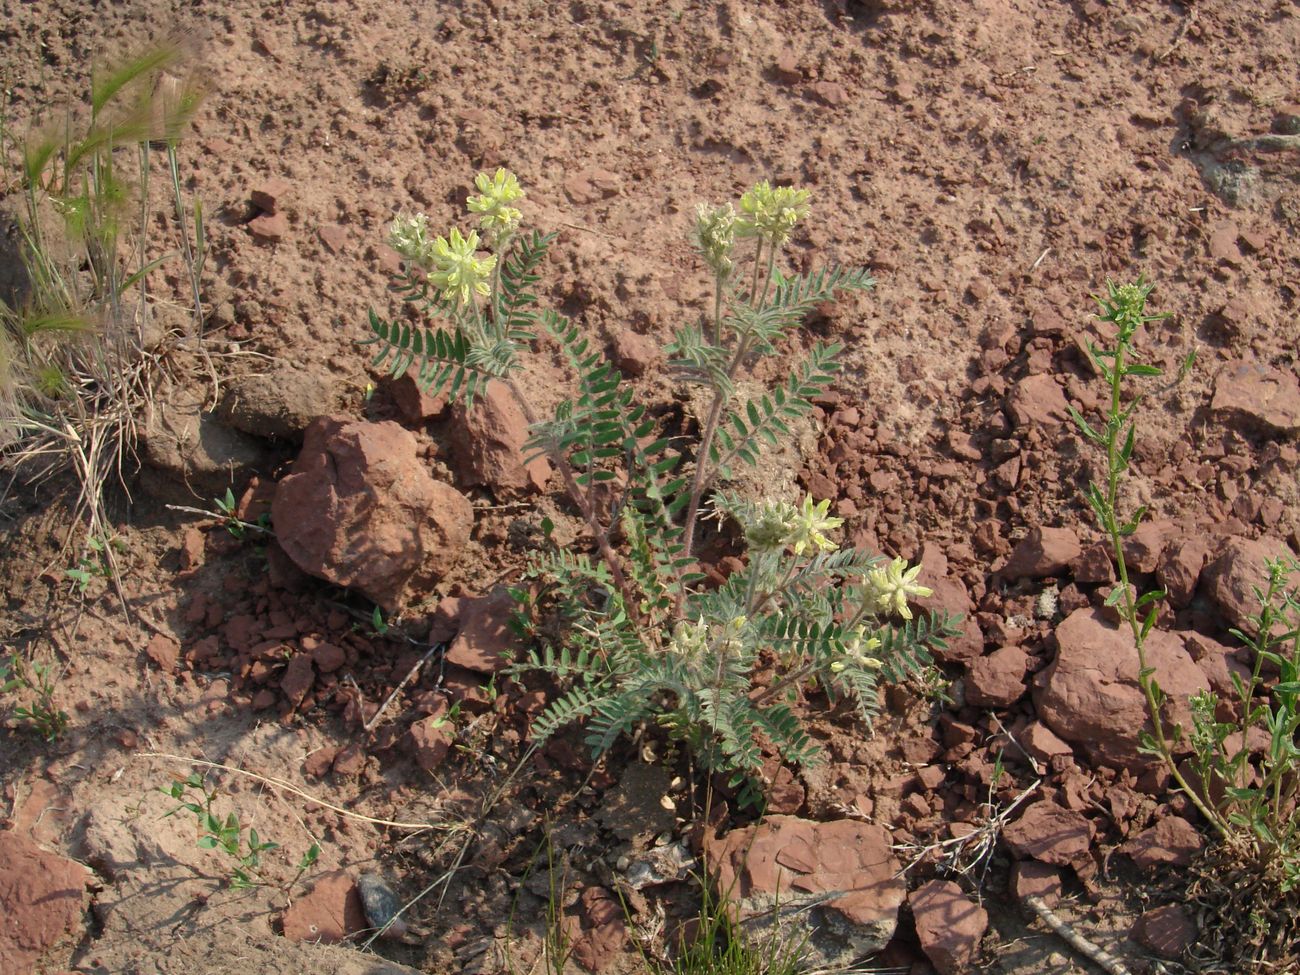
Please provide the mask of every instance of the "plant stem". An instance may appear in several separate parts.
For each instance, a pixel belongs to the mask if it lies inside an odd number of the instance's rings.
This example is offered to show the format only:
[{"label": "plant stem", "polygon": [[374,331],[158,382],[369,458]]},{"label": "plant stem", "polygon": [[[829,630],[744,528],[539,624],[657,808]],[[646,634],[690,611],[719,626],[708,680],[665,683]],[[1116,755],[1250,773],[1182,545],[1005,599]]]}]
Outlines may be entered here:
[{"label": "plant stem", "polygon": [[[617,554],[612,547],[608,531],[601,522],[589,498],[578,483],[572,467],[562,453],[552,445],[547,444],[547,455],[563,480],[568,494],[580,511],[592,534],[602,558],[610,570],[615,585],[622,596],[629,612],[636,612],[638,600],[629,583]],[[513,377],[502,380],[520,407],[530,428],[534,428],[539,424],[539,419]]]}]

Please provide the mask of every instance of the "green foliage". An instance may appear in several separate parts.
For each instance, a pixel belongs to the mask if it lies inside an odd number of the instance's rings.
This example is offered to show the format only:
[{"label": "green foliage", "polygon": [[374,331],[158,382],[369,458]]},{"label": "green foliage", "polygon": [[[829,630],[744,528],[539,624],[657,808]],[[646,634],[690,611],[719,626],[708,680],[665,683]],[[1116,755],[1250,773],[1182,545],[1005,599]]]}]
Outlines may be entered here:
[{"label": "green foliage", "polygon": [[[73,520],[85,520],[88,537],[102,536],[108,528],[101,495],[106,481],[120,476],[136,439],[137,419],[157,376],[150,275],[174,254],[148,259],[162,225],[175,234],[188,276],[194,333],[201,333],[203,313],[198,284],[205,255],[202,209],[186,205],[181,194],[177,146],[202,97],[197,87],[174,76],[181,63],[178,49],[164,45],[93,72],[88,106],[70,106],[63,117],[22,137],[10,130],[0,114],[0,148],[19,164],[13,180],[25,204],[21,237],[22,286],[12,307],[0,300],[0,461],[26,474],[70,468],[80,486]],[[172,190],[170,219],[152,209],[149,184],[160,150]]]},{"label": "green foliage", "polygon": [[64,570],[65,577],[71,581],[79,594],[85,595],[94,578],[111,578],[112,571],[111,551],[121,551],[124,546],[120,539],[113,537],[103,538],[92,536],[86,539],[87,550],[74,567]]},{"label": "green foliage", "polygon": [[14,717],[27,724],[47,741],[52,741],[62,736],[69,724],[69,715],[54,704],[56,685],[52,665],[26,661],[17,653],[13,653],[6,659],[0,659],[0,694],[23,692],[33,695],[34,699],[30,704],[14,706]]},{"label": "green foliage", "polygon": [[678,944],[669,964],[657,963],[652,967],[656,975],[797,975],[806,970],[807,935],[799,939],[782,937],[780,925],[773,925],[760,941],[752,940],[736,921],[725,897],[715,897],[707,883],[702,885],[702,900],[693,937]]},{"label": "green foliage", "polygon": [[[522,605],[517,621],[530,646],[513,672],[549,674],[559,692],[532,724],[532,738],[539,743],[573,722],[585,724],[585,740],[596,757],[646,723],[658,726],[751,797],[766,753],[800,764],[816,761],[819,753],[799,719],[799,695],[818,687],[833,699],[850,698],[865,721],[877,712],[876,680],[920,678],[930,666],[928,650],[956,631],[951,620],[912,620],[905,599],[929,593],[899,559],[882,568],[877,557],[838,549],[826,534],[841,523],[827,514],[828,504],[749,501],[717,495],[717,485],[792,435],[791,423],[807,415],[838,372],[838,344],[814,344],[800,356],[797,330],[816,303],[875,284],[866,270],[833,268],[787,277],[776,267],[780,249],[807,208],[807,192],[759,184],[741,200],[742,217],[730,206],[701,210],[694,237],[715,277],[712,320],[681,327],[669,349],[672,369],[687,382],[702,386],[709,406],[697,444],[667,432],[612,363],[575,322],[541,306],[533,289],[554,235],[518,232],[518,184],[501,169],[475,181],[484,196],[471,200],[494,254],[480,259],[467,248],[476,231],[432,238],[424,214],[399,216],[389,239],[405,261],[393,288],[411,308],[442,323],[394,322],[369,312],[375,366],[397,375],[411,370],[422,387],[474,400],[489,380],[500,380],[530,420],[525,460],[544,457],[556,468],[594,543],[594,553],[547,544],[535,557],[517,596]],[[716,590],[706,587],[693,554],[701,510],[711,497],[719,516],[737,523],[750,537],[749,564]],[[514,380],[530,344],[544,336],[556,347],[573,375],[572,393],[542,417]],[[764,357],[792,356],[782,378],[751,399],[737,397],[737,379]],[[736,229],[756,240],[748,286],[740,285],[734,258]]]},{"label": "green foliage", "polygon": [[[1192,698],[1194,767],[1204,800],[1228,822],[1234,841],[1279,866],[1282,892],[1300,891],[1300,817],[1297,813],[1297,796],[1300,786],[1300,594],[1290,580],[1300,569],[1300,561],[1278,560],[1267,563],[1268,583],[1265,590],[1254,589],[1261,609],[1250,618],[1250,635],[1239,629],[1232,633],[1252,651],[1253,665],[1248,680],[1232,672],[1237,720],[1220,721],[1218,715],[1222,703],[1214,692],[1204,691]],[[1267,738],[1267,750],[1254,757],[1251,744],[1260,731]],[[1278,679],[1272,682],[1264,680],[1265,667],[1277,669]],[[1212,783],[1223,791],[1216,803],[1210,789]]]},{"label": "green foliage", "polygon": [[[234,862],[228,882],[231,889],[245,889],[264,884],[261,877],[262,855],[279,848],[280,844],[262,839],[255,828],[243,826],[236,812],[231,811],[223,818],[212,811],[218,794],[199,773],[194,772],[182,780],[174,780],[168,789],[159,790],[179,803],[164,818],[185,810],[195,815],[199,834],[196,844],[200,849],[220,851]],[[299,860],[294,877],[284,888],[289,889],[317,862],[320,846],[314,842]]]}]

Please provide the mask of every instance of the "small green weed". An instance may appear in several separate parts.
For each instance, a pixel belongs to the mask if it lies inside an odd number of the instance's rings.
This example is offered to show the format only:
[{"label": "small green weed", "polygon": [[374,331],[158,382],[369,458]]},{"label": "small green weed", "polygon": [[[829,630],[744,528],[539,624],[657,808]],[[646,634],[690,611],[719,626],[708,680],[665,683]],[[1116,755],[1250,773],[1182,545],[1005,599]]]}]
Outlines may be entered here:
[{"label": "small green weed", "polygon": [[92,536],[86,539],[87,553],[78,558],[77,565],[64,571],[65,577],[71,581],[78,593],[84,595],[87,591],[92,580],[96,578],[111,579],[113,572],[113,565],[110,549],[119,553],[125,550],[125,543],[119,538],[115,536],[104,539]]},{"label": "small green weed", "polygon": [[654,975],[798,975],[805,970],[806,935],[801,939],[781,938],[780,925],[774,925],[756,944],[734,919],[725,897],[714,896],[709,884],[702,882],[702,901],[693,936],[677,945],[669,964],[653,962]]},{"label": "small green weed", "polygon": [[[231,889],[245,889],[265,883],[260,874],[262,854],[280,848],[278,843],[262,840],[255,828],[243,826],[235,812],[229,812],[224,819],[212,811],[218,794],[200,773],[194,772],[182,780],[174,780],[169,788],[160,790],[180,804],[164,815],[169,817],[184,809],[195,815],[200,833],[196,846],[206,850],[219,850],[235,861],[228,882]],[[320,852],[319,844],[313,843],[299,861],[294,876],[284,889],[291,889],[316,862]]]},{"label": "small green weed", "polygon": [[0,694],[23,692],[32,694],[35,700],[28,705],[19,705],[14,708],[14,716],[27,724],[47,741],[52,741],[62,736],[69,724],[69,715],[54,704],[56,685],[52,665],[26,661],[19,653],[13,653],[6,659],[0,659]]}]

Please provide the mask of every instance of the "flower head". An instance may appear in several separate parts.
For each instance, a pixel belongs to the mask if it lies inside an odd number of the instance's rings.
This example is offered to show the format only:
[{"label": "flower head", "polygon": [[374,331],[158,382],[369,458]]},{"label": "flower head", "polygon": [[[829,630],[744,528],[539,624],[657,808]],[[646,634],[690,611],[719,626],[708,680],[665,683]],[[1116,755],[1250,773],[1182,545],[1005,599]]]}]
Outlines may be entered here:
[{"label": "flower head", "polygon": [[833,662],[830,666],[831,672],[838,673],[850,666],[860,669],[871,670],[879,670],[883,666],[881,661],[871,654],[881,646],[881,640],[875,636],[866,636],[866,629],[864,625],[858,625],[848,636],[843,645],[844,654],[843,659]]},{"label": "flower head", "polygon": [[755,553],[769,552],[783,549],[793,528],[797,510],[791,503],[783,501],[765,501],[754,506],[753,510],[745,519],[744,529],[749,549]]},{"label": "flower head", "polygon": [[390,226],[389,239],[390,246],[405,260],[417,266],[427,268],[431,266],[433,242],[428,236],[427,217],[424,213],[402,213],[395,218]]},{"label": "flower head", "polygon": [[897,615],[909,620],[914,617],[907,601],[909,597],[928,597],[934,594],[932,589],[914,583],[922,568],[921,563],[909,568],[906,560],[896,557],[887,566],[870,570],[867,574],[868,592],[878,612]]},{"label": "flower head", "polygon": [[693,240],[703,259],[718,278],[725,281],[732,273],[734,266],[731,255],[734,248],[736,218],[734,207],[729,203],[712,209],[706,204],[698,205]]},{"label": "flower head", "polygon": [[510,205],[526,196],[515,175],[504,168],[498,168],[493,175],[481,171],[475,178],[475,186],[481,195],[468,197],[467,206],[470,212],[480,214],[479,226],[491,240],[499,240],[516,229],[522,217],[521,211]]},{"label": "flower head", "polygon": [[476,230],[463,237],[457,228],[452,228],[447,238],[437,237],[431,245],[432,270],[428,273],[428,281],[441,291],[444,298],[465,305],[469,304],[475,294],[486,296],[489,292],[488,278],[496,264],[496,256],[490,256],[480,259],[475,256],[479,246],[479,239]]},{"label": "flower head", "polygon": [[809,213],[809,191],[785,187],[771,187],[767,180],[758,183],[741,197],[740,206],[742,213],[738,220],[737,230],[741,237],[759,236],[777,246],[785,242],[795,225]]},{"label": "flower head", "polygon": [[808,551],[833,551],[839,548],[837,544],[826,537],[825,532],[835,529],[843,524],[843,518],[828,516],[830,500],[824,500],[815,504],[810,494],[804,500],[792,519],[790,529],[785,539],[785,544],[789,545],[796,556],[802,555]]}]

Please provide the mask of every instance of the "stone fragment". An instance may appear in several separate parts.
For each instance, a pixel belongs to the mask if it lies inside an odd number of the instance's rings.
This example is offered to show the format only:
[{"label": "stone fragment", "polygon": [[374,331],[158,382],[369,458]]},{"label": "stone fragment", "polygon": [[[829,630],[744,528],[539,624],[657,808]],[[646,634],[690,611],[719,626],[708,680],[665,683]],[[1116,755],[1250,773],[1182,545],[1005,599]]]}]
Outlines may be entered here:
[{"label": "stone fragment", "polygon": [[1059,756],[1072,755],[1072,748],[1043,723],[1036,721],[1031,723],[1019,737],[1018,740],[1028,753],[1040,762],[1048,762]]},{"label": "stone fragment", "polygon": [[969,899],[957,884],[950,881],[931,880],[908,896],[922,949],[941,975],[961,975],[971,970],[982,937],[988,926],[988,913]]},{"label": "stone fragment", "polygon": [[254,184],[250,192],[250,197],[253,204],[266,214],[277,214],[282,212],[286,199],[291,195],[293,188],[291,183],[283,178],[272,177]]},{"label": "stone fragment", "polygon": [[1036,527],[1015,546],[1001,573],[1005,578],[1012,579],[1060,576],[1081,554],[1082,548],[1075,532],[1067,528]]},{"label": "stone fragment", "polygon": [[351,877],[342,869],[321,876],[306,894],[295,899],[285,913],[283,919],[283,933],[289,940],[332,944],[338,943],[368,927],[360,894]]},{"label": "stone fragment", "polygon": [[830,81],[818,81],[809,86],[809,92],[813,99],[825,106],[833,108],[845,104],[848,100],[848,93],[841,83]]},{"label": "stone fragment", "polygon": [[1016,384],[1007,398],[1007,409],[1014,426],[1018,429],[1034,426],[1056,427],[1069,419],[1068,403],[1063,389],[1047,372],[1027,377]]},{"label": "stone fragment", "polygon": [[1135,924],[1130,936],[1137,941],[1160,956],[1169,960],[1179,960],[1197,939],[1198,933],[1196,925],[1181,905],[1171,904],[1145,912]]},{"label": "stone fragment", "polygon": [[628,377],[639,377],[644,375],[662,360],[661,347],[650,337],[622,328],[613,335],[611,354],[614,364]]},{"label": "stone fragment", "polygon": [[346,662],[347,656],[344,649],[328,642],[322,642],[311,651],[311,657],[319,673],[331,673],[338,670]]},{"label": "stone fragment", "polygon": [[370,930],[383,932],[382,937],[389,940],[399,939],[408,931],[408,924],[397,915],[403,905],[395,892],[381,877],[372,873],[366,873],[358,877],[356,887],[361,899],[365,916]]},{"label": "stone fragment", "polygon": [[502,669],[514,660],[517,642],[510,625],[511,614],[515,611],[516,603],[505,586],[497,586],[487,596],[461,600],[458,609],[459,630],[446,652],[445,658],[448,662],[479,673],[492,674]]},{"label": "stone fragment", "polygon": [[1155,571],[1164,548],[1169,539],[1174,527],[1172,522],[1162,521],[1145,521],[1129,536],[1123,540],[1123,548],[1126,564],[1130,572],[1150,573]]},{"label": "stone fragment", "polygon": [[970,661],[966,677],[966,702],[976,707],[1002,708],[1011,707],[1025,692],[1024,677],[1029,665],[1029,657],[1020,646],[1009,646],[1000,649],[991,654]]},{"label": "stone fragment", "polygon": [[263,213],[250,220],[246,225],[251,235],[260,240],[273,243],[282,240],[289,232],[289,224],[287,216],[282,213],[271,214]]},{"label": "stone fragment", "polygon": [[[730,891],[740,920],[754,919],[746,929],[771,929],[771,910],[779,905],[792,926],[781,935],[798,940],[808,936],[809,962],[819,967],[845,965],[882,949],[892,936],[906,890],[891,848],[892,837],[882,826],[845,819],[822,823],[779,815],[767,817],[761,824],[733,830],[705,849],[711,868],[718,872],[720,889]],[[799,908],[814,903],[807,911]]]},{"label": "stone fragment", "polygon": [[1240,265],[1241,259],[1241,253],[1237,243],[1239,235],[1239,228],[1232,222],[1222,222],[1217,224],[1212,228],[1209,239],[1208,246],[1210,257],[1217,262],[1223,262],[1235,267]]},{"label": "stone fragment", "polygon": [[1214,411],[1227,413],[1276,432],[1293,434],[1300,430],[1300,382],[1294,373],[1266,366],[1254,360],[1237,360],[1224,365],[1217,376],[1211,407]]},{"label": "stone fragment", "polygon": [[570,947],[573,959],[589,972],[598,973],[608,971],[628,941],[624,911],[621,903],[615,895],[604,887],[587,887],[580,896],[578,917],[570,920],[566,927],[571,937]]},{"label": "stone fragment", "polygon": [[773,66],[773,74],[776,80],[785,84],[796,84],[803,80],[803,73],[793,51],[783,50],[777,57]]},{"label": "stone fragment", "polygon": [[1034,860],[1020,860],[1013,863],[1011,874],[1011,888],[1013,896],[1019,901],[1031,896],[1037,896],[1050,908],[1058,904],[1062,889],[1061,873],[1057,867]]},{"label": "stone fragment", "polygon": [[217,411],[219,416],[233,428],[257,437],[274,438],[301,443],[305,429],[317,418],[339,409],[345,402],[342,385],[331,374],[310,368],[277,368],[265,373],[238,377],[223,385],[223,392]]},{"label": "stone fragment", "polygon": [[436,715],[430,715],[412,724],[409,731],[412,753],[418,765],[426,771],[433,771],[441,765],[449,753],[451,745],[451,739],[447,732],[446,719]]},{"label": "stone fragment", "polygon": [[473,512],[469,500],[447,484],[434,480],[417,456],[415,437],[394,422],[370,423],[339,417],[322,417],[308,428],[301,451],[290,474],[277,483],[271,514],[279,543],[302,570],[336,584],[354,587],[391,613],[409,597],[420,594],[455,566],[472,526]]},{"label": "stone fragment", "polygon": [[571,202],[580,205],[595,203],[618,195],[623,182],[618,174],[602,168],[591,168],[575,173],[564,180],[563,187]]},{"label": "stone fragment", "polygon": [[[14,830],[0,831],[0,916],[5,920],[0,926],[0,974],[14,975],[47,970],[40,962],[61,945],[66,945],[69,954],[84,935],[83,911],[87,884],[94,876],[82,865],[42,849],[30,838]],[[51,972],[57,964],[49,957]]]},{"label": "stone fragment", "polygon": [[[1110,766],[1138,769],[1146,766],[1151,759],[1138,753],[1139,732],[1150,727],[1146,698],[1138,686],[1138,659],[1129,628],[1111,625],[1098,609],[1087,608],[1076,610],[1056,627],[1057,652],[1052,663],[1038,676],[1034,699],[1039,718],[1063,739],[1081,747]],[[1188,696],[1209,686],[1177,637],[1156,627],[1146,636],[1147,660],[1167,697],[1172,719],[1186,728],[1192,727]]]},{"label": "stone fragment", "polygon": [[347,249],[350,238],[350,234],[345,227],[335,224],[324,224],[318,228],[318,236],[325,247],[332,254],[341,254]]},{"label": "stone fragment", "polygon": [[522,410],[504,384],[494,380],[487,387],[486,394],[476,398],[474,405],[468,410],[462,401],[454,405],[449,434],[451,445],[451,463],[461,485],[487,487],[500,497],[515,497],[528,493],[541,493],[551,474],[550,462],[539,456],[525,465],[523,448],[528,436],[528,425]]},{"label": "stone fragment", "polygon": [[1072,562],[1071,573],[1076,583],[1083,585],[1096,585],[1113,583],[1116,577],[1109,544],[1105,542],[1096,542],[1083,551],[1081,555]]},{"label": "stone fragment", "polygon": [[1167,592],[1170,603],[1180,609],[1190,605],[1211,550],[1209,541],[1203,534],[1176,536],[1165,548],[1156,566],[1156,582]]},{"label": "stone fragment", "polygon": [[311,656],[306,654],[298,654],[289,661],[280,685],[282,691],[293,706],[297,707],[305,698],[313,686],[315,675]]},{"label": "stone fragment", "polygon": [[1163,818],[1121,846],[1121,851],[1127,854],[1137,866],[1144,868],[1160,865],[1171,866],[1189,866],[1204,844],[1202,836],[1185,818],[1170,815]]},{"label": "stone fragment", "polygon": [[389,392],[402,418],[409,424],[416,424],[444,418],[450,410],[450,403],[445,392],[433,395],[421,388],[415,377],[408,372],[389,383]]},{"label": "stone fragment", "polygon": [[1002,834],[1004,840],[1015,855],[1022,859],[1032,859],[1058,866],[1072,866],[1086,862],[1094,833],[1092,823],[1079,813],[1066,809],[1045,798],[1029,805],[1019,819],[1005,828]]},{"label": "stone fragment", "polygon": [[947,573],[931,572],[931,566],[927,565],[919,581],[933,590],[933,595],[916,601],[916,605],[934,614],[945,613],[952,617],[961,617],[960,634],[949,640],[943,649],[935,648],[934,654],[937,659],[947,663],[967,661],[981,656],[984,650],[984,637],[974,617],[975,606],[964,583],[957,577]]},{"label": "stone fragment", "polygon": [[1259,601],[1254,593],[1254,589],[1266,590],[1268,579],[1266,560],[1294,557],[1287,545],[1279,540],[1266,538],[1255,540],[1234,536],[1225,542],[1219,554],[1203,571],[1201,577],[1201,590],[1217,607],[1230,625],[1238,628],[1250,635],[1256,635],[1256,629],[1249,621],[1250,616],[1259,612]]},{"label": "stone fragment", "polygon": [[176,640],[163,634],[155,634],[146,645],[145,654],[163,673],[175,673],[179,661],[180,647]]}]

